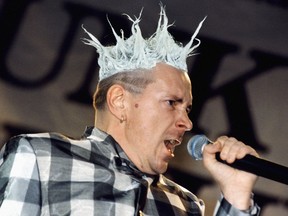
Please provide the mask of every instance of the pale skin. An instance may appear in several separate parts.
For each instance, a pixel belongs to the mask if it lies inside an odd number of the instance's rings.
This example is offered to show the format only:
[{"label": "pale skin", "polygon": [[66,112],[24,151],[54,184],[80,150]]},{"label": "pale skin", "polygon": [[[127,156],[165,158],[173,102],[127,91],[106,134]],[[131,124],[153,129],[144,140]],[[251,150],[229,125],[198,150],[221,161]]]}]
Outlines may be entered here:
[{"label": "pale skin", "polygon": [[[190,110],[192,105],[192,95],[190,79],[186,73],[164,63],[158,63],[153,69],[153,77],[155,81],[148,85],[141,94],[134,95],[125,90],[121,85],[115,85],[111,86],[107,94],[107,108],[103,111],[96,110],[95,122],[95,126],[111,135],[121,146],[132,162],[143,172],[149,174],[157,174],[164,173],[167,169],[168,163],[174,156],[173,152],[176,146],[180,144],[183,136],[185,132],[191,130],[193,126],[188,116]],[[215,180],[219,185],[222,192],[227,201],[240,210],[244,210],[249,209],[251,192],[257,178],[255,175],[234,169],[217,161],[215,157],[216,152],[220,152],[221,158],[229,163],[241,158],[248,154],[258,156],[255,150],[234,138],[230,138],[223,136],[218,138],[213,145],[208,145],[204,148],[203,157],[203,161],[205,166]]]}]

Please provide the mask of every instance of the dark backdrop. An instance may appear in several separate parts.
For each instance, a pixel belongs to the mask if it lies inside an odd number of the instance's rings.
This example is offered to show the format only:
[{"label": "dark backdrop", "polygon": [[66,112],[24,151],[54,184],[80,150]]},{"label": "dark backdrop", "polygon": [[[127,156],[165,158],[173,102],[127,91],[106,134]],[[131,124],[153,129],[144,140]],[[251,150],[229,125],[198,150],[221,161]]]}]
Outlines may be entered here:
[{"label": "dark backdrop", "polygon": [[[263,157],[287,166],[288,162],[287,156],[288,150],[286,140],[288,125],[288,85],[288,2],[283,0],[203,0],[163,1],[170,21],[175,22],[171,30],[175,38],[185,43],[203,18],[208,16],[199,34],[202,43],[197,55],[190,58],[188,64],[193,86],[193,111],[191,115],[194,125],[194,133],[206,133],[212,140],[221,134],[233,135],[256,148]],[[82,24],[105,43],[114,42],[106,17],[107,13],[115,29],[123,28],[128,36],[130,25],[123,13],[138,16],[144,6],[141,25],[144,35],[148,36],[155,31],[159,15],[159,2],[152,0],[109,0],[105,1],[91,0],[1,0],[0,5],[0,139],[2,145],[9,137],[20,133],[50,131],[55,131],[76,137],[80,136],[86,125],[93,125],[94,115],[91,103],[91,96],[97,82],[97,55],[93,49],[82,44],[80,38],[86,37],[81,28]],[[207,204],[207,215],[211,215],[218,192],[216,187],[199,162],[193,162],[187,154],[185,143],[177,151],[177,157],[171,164],[168,175],[203,198]],[[263,209],[263,215],[288,215],[288,190],[286,185],[260,178],[255,189],[256,198]]]}]

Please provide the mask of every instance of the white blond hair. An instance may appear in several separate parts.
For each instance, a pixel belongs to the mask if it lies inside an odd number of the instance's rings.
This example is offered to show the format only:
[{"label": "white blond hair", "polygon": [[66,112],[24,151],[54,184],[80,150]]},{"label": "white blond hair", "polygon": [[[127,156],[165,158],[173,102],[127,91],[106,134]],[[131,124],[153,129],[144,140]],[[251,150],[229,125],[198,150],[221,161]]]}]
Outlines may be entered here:
[{"label": "white blond hair", "polygon": [[[83,42],[88,45],[94,46],[99,54],[98,63],[100,67],[99,74],[99,81],[119,72],[143,68],[144,69],[151,69],[159,62],[163,62],[183,71],[187,73],[187,65],[186,61],[187,57],[193,55],[195,50],[200,44],[200,40],[195,37],[197,35],[206,17],[200,22],[196,30],[188,43],[184,47],[181,43],[177,43],[168,31],[168,27],[172,26],[168,24],[168,19],[166,15],[165,8],[161,5],[160,17],[158,22],[158,26],[155,33],[150,38],[146,39],[143,38],[139,24],[142,12],[141,10],[139,17],[133,20],[130,16],[126,15],[131,22],[132,20],[131,36],[125,40],[123,30],[121,30],[121,36],[117,35],[109,20],[108,21],[111,27],[113,33],[117,43],[113,46],[103,46],[96,37],[95,37],[82,26],[82,27],[91,39],[84,38]],[[193,41],[196,40],[197,44],[193,46]]]}]

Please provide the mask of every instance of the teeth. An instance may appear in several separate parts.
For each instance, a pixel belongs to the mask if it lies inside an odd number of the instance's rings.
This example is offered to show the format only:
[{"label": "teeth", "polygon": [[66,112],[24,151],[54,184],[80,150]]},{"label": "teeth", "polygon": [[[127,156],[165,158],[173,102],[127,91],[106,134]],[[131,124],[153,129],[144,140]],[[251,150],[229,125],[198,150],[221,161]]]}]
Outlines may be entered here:
[{"label": "teeth", "polygon": [[170,140],[170,142],[172,145],[176,145],[180,144],[180,141],[178,140]]},{"label": "teeth", "polygon": [[173,153],[175,146],[179,144],[181,142],[178,140],[174,140],[170,139],[172,140],[167,140],[165,141],[165,145],[170,153],[172,157],[174,157],[174,153]]},{"label": "teeth", "polygon": [[174,146],[178,145],[179,143],[180,145],[180,141],[178,140],[167,140],[165,143],[166,146],[170,144]]},{"label": "teeth", "polygon": [[178,140],[174,140],[170,139],[172,140],[166,140],[165,143],[166,146],[170,145],[175,146],[180,144],[181,142]]},{"label": "teeth", "polygon": [[172,157],[174,157],[174,154],[172,150],[170,148],[169,151]]}]

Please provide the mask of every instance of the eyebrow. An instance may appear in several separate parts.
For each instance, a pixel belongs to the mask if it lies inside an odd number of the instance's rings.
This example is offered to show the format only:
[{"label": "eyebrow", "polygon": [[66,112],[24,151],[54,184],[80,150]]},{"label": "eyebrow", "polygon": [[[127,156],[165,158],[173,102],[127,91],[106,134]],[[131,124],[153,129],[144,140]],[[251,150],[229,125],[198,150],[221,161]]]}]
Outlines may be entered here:
[{"label": "eyebrow", "polygon": [[[174,100],[178,103],[179,103],[183,104],[184,100],[183,102],[183,98],[180,98],[176,96],[174,96]],[[186,109],[189,110],[189,113],[192,109],[192,102],[189,104],[188,104]]]},{"label": "eyebrow", "polygon": [[[183,104],[184,102],[182,98],[177,98],[179,97],[175,96],[174,99],[177,103],[179,103]],[[192,101],[191,104],[190,104],[186,107],[190,107],[188,108],[192,107]]]},{"label": "eyebrow", "polygon": [[[178,96],[173,96],[175,101],[180,103],[184,103],[184,102],[183,98],[179,98]],[[192,102],[191,101],[191,103],[192,103]]]}]

